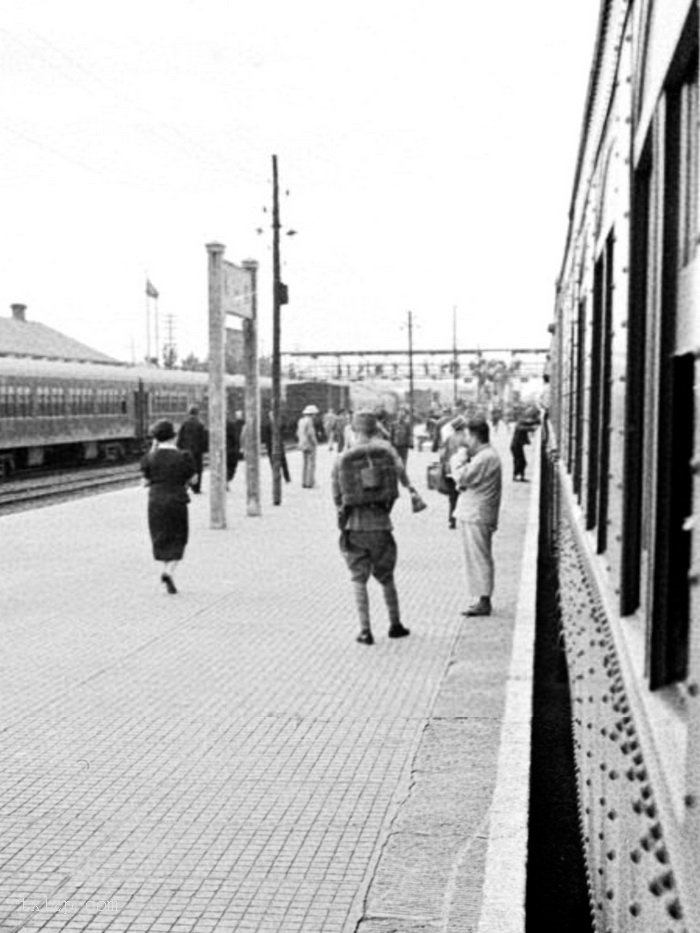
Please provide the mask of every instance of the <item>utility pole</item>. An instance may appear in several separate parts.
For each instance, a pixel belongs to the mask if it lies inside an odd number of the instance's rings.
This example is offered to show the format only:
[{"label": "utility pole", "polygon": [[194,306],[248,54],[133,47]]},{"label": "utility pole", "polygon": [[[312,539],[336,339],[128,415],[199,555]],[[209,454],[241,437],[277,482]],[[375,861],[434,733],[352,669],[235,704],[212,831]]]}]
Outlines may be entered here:
[{"label": "utility pole", "polygon": [[272,487],[273,505],[281,504],[282,495],[281,486],[281,455],[282,451],[281,420],[281,378],[280,313],[281,297],[279,233],[280,229],[277,155],[272,155],[273,184],[273,207],[272,218],[273,240],[273,322],[272,345]]},{"label": "utility pole", "polygon": [[457,342],[456,306],[453,306],[453,332],[452,336],[453,362],[453,403],[456,408],[458,400],[458,365]]},{"label": "utility pole", "polygon": [[215,529],[224,529],[226,525],[225,408],[225,376],[224,353],[225,316],[223,308],[223,263],[224,245],[216,242],[206,244],[208,256],[209,326],[209,389],[208,410],[209,432],[210,502],[210,528]]},{"label": "utility pole", "polygon": [[251,317],[243,320],[245,367],[245,403],[246,443],[244,452],[246,472],[246,510],[248,516],[261,516],[259,467],[260,459],[260,427],[258,362],[257,315],[257,277],[258,263],[254,260],[244,260],[242,266],[249,272],[251,292]]},{"label": "utility pole", "polygon": [[413,361],[413,329],[412,312],[408,310],[408,344],[409,366],[409,406],[410,422],[413,426],[414,406],[414,384]]}]

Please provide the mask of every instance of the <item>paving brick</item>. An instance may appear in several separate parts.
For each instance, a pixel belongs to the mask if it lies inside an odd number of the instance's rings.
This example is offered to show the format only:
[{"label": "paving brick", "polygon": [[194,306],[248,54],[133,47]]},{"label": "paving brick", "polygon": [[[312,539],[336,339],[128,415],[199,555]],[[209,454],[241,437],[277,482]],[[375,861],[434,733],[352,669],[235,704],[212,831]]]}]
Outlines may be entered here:
[{"label": "paving brick", "polygon": [[[192,497],[191,538],[175,598],[162,593],[147,537],[145,490],[133,489],[0,518],[4,652],[1,674],[4,716],[0,760],[0,929],[178,933],[213,930],[336,933],[390,929],[384,919],[373,920],[364,904],[399,913],[410,900],[412,918],[400,930],[422,930],[449,877],[458,877],[460,844],[453,817],[470,809],[461,787],[472,788],[474,818],[482,818],[492,793],[523,538],[527,520],[527,486],[507,487],[502,527],[496,538],[498,569],[495,617],[470,626],[459,617],[464,601],[458,538],[446,528],[446,500],[424,490],[430,509],[414,516],[404,495],[393,510],[399,549],[398,590],[410,638],[392,643],[379,587],[371,586],[371,603],[377,643],[371,650],[354,642],[356,625],[349,582],[339,552],[328,478],[331,460],[322,450],[317,490],[285,485],[283,506],[269,506],[269,484],[263,492],[263,517],[245,517],[241,470],[229,495],[229,528],[209,529],[207,497]],[[413,454],[410,466],[420,488],[430,454]],[[26,904],[59,899],[71,908],[27,911]],[[478,911],[478,878],[460,912]]]}]

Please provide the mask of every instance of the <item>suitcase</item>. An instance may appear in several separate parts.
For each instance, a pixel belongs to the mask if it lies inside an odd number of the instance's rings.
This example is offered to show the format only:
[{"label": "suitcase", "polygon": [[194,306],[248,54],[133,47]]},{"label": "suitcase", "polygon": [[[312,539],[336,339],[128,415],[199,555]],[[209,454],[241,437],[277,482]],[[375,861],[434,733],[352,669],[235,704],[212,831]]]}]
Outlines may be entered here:
[{"label": "suitcase", "polygon": [[440,461],[434,461],[427,466],[427,489],[438,491],[440,480],[440,476],[442,468]]}]

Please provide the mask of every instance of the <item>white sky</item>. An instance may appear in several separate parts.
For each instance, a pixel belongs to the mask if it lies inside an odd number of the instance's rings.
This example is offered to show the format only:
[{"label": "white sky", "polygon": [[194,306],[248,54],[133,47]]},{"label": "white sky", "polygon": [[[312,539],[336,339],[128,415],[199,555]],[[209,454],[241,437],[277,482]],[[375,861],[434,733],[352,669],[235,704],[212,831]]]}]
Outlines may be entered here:
[{"label": "white sky", "polygon": [[290,289],[290,304],[283,309],[283,350],[389,348],[406,346],[406,311],[414,311],[416,349],[452,345],[452,306],[457,306],[459,347],[546,346],[560,262],[598,12],[598,0],[502,0],[493,3],[474,0],[204,0],[8,0],[0,26],[0,199],[0,315],[15,301],[27,303],[29,316],[124,360],[145,355],[145,274],[160,292],[161,335],[172,314],[179,353],[207,354],[206,241],[224,242],[227,260],[259,259],[262,350],[269,351],[271,308],[271,155],[279,158],[282,225],[299,233],[282,239],[283,277]]}]

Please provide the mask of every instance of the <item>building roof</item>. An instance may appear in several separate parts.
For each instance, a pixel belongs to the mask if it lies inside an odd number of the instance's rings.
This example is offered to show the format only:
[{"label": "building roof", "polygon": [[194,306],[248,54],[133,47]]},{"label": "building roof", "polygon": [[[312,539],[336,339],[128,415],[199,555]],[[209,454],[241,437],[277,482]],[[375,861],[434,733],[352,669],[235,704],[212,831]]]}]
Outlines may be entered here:
[{"label": "building roof", "polygon": [[11,319],[0,317],[0,356],[43,358],[119,364],[116,359],[83,344],[41,323],[26,320],[14,315]]}]

